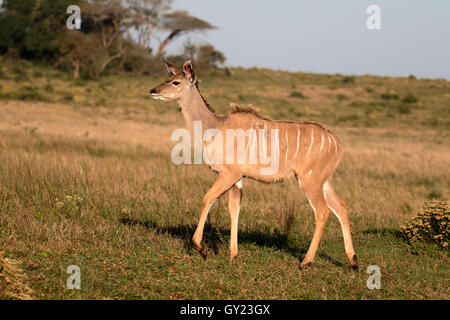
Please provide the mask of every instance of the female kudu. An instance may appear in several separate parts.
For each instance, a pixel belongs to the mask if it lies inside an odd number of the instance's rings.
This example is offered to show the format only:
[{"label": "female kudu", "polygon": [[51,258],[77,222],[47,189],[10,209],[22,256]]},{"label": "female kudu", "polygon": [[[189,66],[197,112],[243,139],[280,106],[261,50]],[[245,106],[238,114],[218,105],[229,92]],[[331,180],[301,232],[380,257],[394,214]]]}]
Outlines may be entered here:
[{"label": "female kudu", "polygon": [[[311,244],[300,267],[304,268],[312,263],[331,209],[338,219],[342,229],[346,254],[351,266],[357,269],[357,263],[352,242],[346,205],[330,186],[331,177],[342,157],[341,147],[338,138],[320,124],[308,122],[275,121],[260,115],[253,108],[234,106],[233,112],[227,115],[217,115],[203,98],[198,90],[196,74],[191,62],[187,61],[180,70],[166,60],[166,65],[170,76],[167,81],[150,90],[150,94],[153,98],[165,101],[176,100],[181,108],[188,128],[193,133],[196,121],[201,121],[203,130],[216,130],[215,138],[226,136],[231,131],[247,132],[243,140],[245,144],[244,161],[216,161],[209,164],[210,168],[219,174],[217,180],[204,197],[199,222],[193,237],[193,241],[197,249],[205,259],[206,249],[202,242],[203,230],[209,210],[214,201],[228,191],[229,197],[229,210],[231,221],[230,261],[238,254],[238,219],[242,194],[242,178],[249,178],[265,183],[274,183],[283,181],[294,175],[305,192],[315,215],[316,226]],[[223,151],[227,157],[231,153],[233,158],[239,151],[233,139],[233,144],[222,145],[214,151],[216,158]],[[277,156],[277,169],[272,172],[267,172],[267,162],[262,159],[264,152],[270,153],[272,157]],[[259,135],[259,146],[256,142],[256,130],[264,133]],[[202,141],[203,146],[207,146],[206,142]],[[269,140],[276,143],[267,144]]]}]

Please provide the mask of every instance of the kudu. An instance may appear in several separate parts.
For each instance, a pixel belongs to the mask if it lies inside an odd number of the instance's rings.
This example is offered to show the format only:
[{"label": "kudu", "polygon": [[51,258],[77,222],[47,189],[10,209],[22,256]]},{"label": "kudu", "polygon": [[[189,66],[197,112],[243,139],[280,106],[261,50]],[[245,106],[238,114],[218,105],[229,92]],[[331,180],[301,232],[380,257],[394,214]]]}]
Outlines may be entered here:
[{"label": "kudu", "polygon": [[[258,129],[264,132],[262,141],[268,141],[275,137],[275,145],[266,145],[260,143],[259,149],[272,154],[277,153],[279,161],[277,171],[270,174],[262,174],[262,161],[250,161],[250,154],[254,147],[251,142],[252,134],[245,136],[245,162],[210,163],[210,168],[218,174],[217,180],[204,196],[198,225],[192,239],[200,254],[206,259],[206,249],[202,242],[203,230],[209,210],[215,200],[228,191],[229,197],[229,212],[231,220],[230,261],[238,254],[238,220],[242,195],[242,179],[247,178],[266,183],[276,183],[295,176],[300,186],[305,192],[315,215],[315,230],[311,244],[300,266],[302,270],[312,263],[331,209],[339,221],[342,229],[346,254],[352,268],[358,268],[351,237],[349,221],[345,203],[336,193],[331,186],[331,178],[342,157],[341,146],[337,137],[318,123],[308,122],[275,121],[260,115],[253,108],[234,106],[233,112],[227,115],[219,115],[215,113],[199,92],[197,78],[191,61],[187,61],[180,70],[166,60],[166,64],[170,78],[149,92],[153,98],[165,101],[176,100],[180,107],[188,128],[192,133],[196,121],[201,121],[203,130],[215,129],[224,136],[228,130],[241,130],[245,132]],[[222,147],[225,154],[230,153],[234,156],[238,151],[233,139],[233,144]],[[253,152],[253,157],[260,160],[262,152]]]}]

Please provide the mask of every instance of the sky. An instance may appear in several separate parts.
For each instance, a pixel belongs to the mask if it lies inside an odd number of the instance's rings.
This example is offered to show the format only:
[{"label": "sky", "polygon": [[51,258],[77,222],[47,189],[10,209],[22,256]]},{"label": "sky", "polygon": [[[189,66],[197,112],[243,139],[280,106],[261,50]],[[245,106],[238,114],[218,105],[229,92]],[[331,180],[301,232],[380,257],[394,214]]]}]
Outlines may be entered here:
[{"label": "sky", "polygon": [[[188,39],[194,42],[211,43],[227,57],[226,66],[261,67],[282,70],[333,74],[338,73],[352,75],[370,74],[386,76],[407,76],[411,74],[423,78],[445,78],[450,80],[450,0],[371,0],[314,0],[228,0],[224,1],[212,0],[175,0],[172,6],[174,10],[186,10],[190,13],[215,25],[219,29],[202,33],[197,33],[184,36],[169,46],[168,51],[174,52],[181,49],[182,42]],[[381,30],[368,30],[366,22],[370,15],[366,12],[368,5],[376,5],[380,8]]]}]

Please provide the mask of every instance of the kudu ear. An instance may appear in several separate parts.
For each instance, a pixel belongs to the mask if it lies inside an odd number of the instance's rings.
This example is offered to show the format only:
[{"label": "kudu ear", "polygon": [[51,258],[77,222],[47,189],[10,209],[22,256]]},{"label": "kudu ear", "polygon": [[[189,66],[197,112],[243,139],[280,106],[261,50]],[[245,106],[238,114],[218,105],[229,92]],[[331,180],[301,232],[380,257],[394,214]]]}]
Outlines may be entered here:
[{"label": "kudu ear", "polygon": [[165,59],[166,60],[164,60],[170,77],[171,76],[172,76],[180,72],[180,70],[173,64],[169,61]]},{"label": "kudu ear", "polygon": [[183,72],[186,77],[191,83],[191,84],[195,84],[197,80],[197,78],[191,61],[189,60],[190,61],[186,61],[183,66]]}]

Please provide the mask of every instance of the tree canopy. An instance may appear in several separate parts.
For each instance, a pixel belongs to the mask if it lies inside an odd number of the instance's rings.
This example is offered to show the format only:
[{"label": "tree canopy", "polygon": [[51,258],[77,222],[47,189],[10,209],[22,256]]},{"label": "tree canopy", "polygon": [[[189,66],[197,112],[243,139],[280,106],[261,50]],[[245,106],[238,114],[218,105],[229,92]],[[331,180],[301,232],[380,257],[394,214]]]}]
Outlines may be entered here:
[{"label": "tree canopy", "polygon": [[[8,54],[22,58],[53,64],[69,71],[76,77],[83,75],[96,78],[107,72],[138,72],[149,73],[154,70],[154,62],[164,55],[167,47],[175,38],[190,32],[211,30],[216,28],[208,22],[193,16],[185,11],[172,11],[171,6],[173,0],[4,0],[0,12],[0,54]],[[196,55],[206,60],[205,66],[222,63],[225,56],[210,45],[193,46],[198,48]],[[65,24],[69,16],[66,11],[71,4],[81,7],[81,30],[69,30]],[[152,50],[153,42],[163,34],[167,34],[159,44],[155,55]],[[178,57],[187,54],[186,50]]]}]

